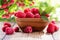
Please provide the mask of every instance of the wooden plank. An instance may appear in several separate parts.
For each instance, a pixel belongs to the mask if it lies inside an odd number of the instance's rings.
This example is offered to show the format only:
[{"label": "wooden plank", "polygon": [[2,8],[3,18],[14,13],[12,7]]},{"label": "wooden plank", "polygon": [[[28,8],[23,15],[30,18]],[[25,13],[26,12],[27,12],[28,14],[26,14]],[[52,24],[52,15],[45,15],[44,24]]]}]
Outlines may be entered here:
[{"label": "wooden plank", "polygon": [[[12,35],[5,35],[7,36],[3,39],[6,40],[42,40],[40,38],[43,33],[44,32],[40,32],[30,33],[26,33],[18,32]],[[16,28],[17,24],[15,24],[15,26]]]},{"label": "wooden plank", "polygon": [[45,34],[41,36],[41,40],[53,40],[52,35],[50,34]]},{"label": "wooden plank", "polygon": [[60,22],[59,22],[55,24],[59,27],[59,31],[56,32],[52,35],[55,40],[60,40]]},{"label": "wooden plank", "polygon": [[2,30],[3,22],[0,22],[0,39],[2,39],[5,34],[5,33],[2,32]]}]

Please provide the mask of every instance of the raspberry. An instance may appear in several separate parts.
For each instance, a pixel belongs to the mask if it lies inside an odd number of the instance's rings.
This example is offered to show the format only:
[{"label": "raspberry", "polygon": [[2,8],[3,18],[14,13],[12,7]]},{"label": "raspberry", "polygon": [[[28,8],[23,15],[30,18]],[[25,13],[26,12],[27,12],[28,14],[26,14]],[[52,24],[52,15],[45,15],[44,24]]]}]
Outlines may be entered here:
[{"label": "raspberry", "polygon": [[47,32],[47,33],[51,33],[51,34],[55,32],[55,28],[53,23],[51,23],[48,25]]},{"label": "raspberry", "polygon": [[19,32],[19,28],[17,27],[16,26],[14,30],[16,31],[14,32]]},{"label": "raspberry", "polygon": [[49,14],[44,15],[47,17],[49,17]]},{"label": "raspberry", "polygon": [[5,25],[2,29],[3,32],[5,32],[5,29],[9,26]]},{"label": "raspberry", "polygon": [[59,29],[55,24],[55,32],[59,30]]},{"label": "raspberry", "polygon": [[52,21],[53,24],[56,24],[55,21]]},{"label": "raspberry", "polygon": [[26,14],[26,18],[34,18],[34,14],[30,13],[32,12],[27,12]]},{"label": "raspberry", "polygon": [[8,5],[9,4],[4,4],[3,3],[2,8],[6,8]]},{"label": "raspberry", "polygon": [[11,24],[7,22],[6,23],[5,21],[4,26],[7,25],[9,27],[11,27]]},{"label": "raspberry", "polygon": [[31,33],[32,31],[32,27],[31,26],[27,26],[24,30],[25,33]]},{"label": "raspberry", "polygon": [[2,17],[3,18],[9,19],[10,17],[10,15],[8,14],[3,14]]},{"label": "raspberry", "polygon": [[14,3],[14,0],[10,0],[10,2]]},{"label": "raspberry", "polygon": [[19,18],[25,18],[26,16],[26,14],[20,11],[16,13],[15,16]]},{"label": "raspberry", "polygon": [[39,13],[39,10],[36,8],[32,8],[31,11],[33,14]]},{"label": "raspberry", "polygon": [[4,9],[5,12],[9,12],[8,11],[7,7],[6,9]]},{"label": "raspberry", "polygon": [[34,18],[40,18],[40,15],[39,14],[35,14]]},{"label": "raspberry", "polygon": [[11,27],[7,27],[5,31],[7,35],[10,35],[14,33],[14,31]]},{"label": "raspberry", "polygon": [[7,0],[2,0],[5,2],[7,2]]},{"label": "raspberry", "polygon": [[27,7],[24,11],[24,13],[25,13],[32,11],[28,8]]}]

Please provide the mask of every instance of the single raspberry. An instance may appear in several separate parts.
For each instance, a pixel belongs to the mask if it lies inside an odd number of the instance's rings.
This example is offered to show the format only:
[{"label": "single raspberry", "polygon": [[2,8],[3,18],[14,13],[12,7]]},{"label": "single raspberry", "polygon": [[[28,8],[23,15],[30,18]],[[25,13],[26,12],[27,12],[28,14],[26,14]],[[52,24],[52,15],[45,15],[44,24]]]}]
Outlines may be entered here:
[{"label": "single raspberry", "polygon": [[5,32],[5,29],[9,26],[5,25],[2,29],[3,32]]},{"label": "single raspberry", "polygon": [[24,13],[30,12],[31,11],[30,8],[26,8],[25,10],[24,8]]},{"label": "single raspberry", "polygon": [[15,27],[14,31],[17,32],[19,32],[19,28],[17,27]]},{"label": "single raspberry", "polygon": [[26,14],[26,18],[34,18],[34,14],[30,13],[32,12],[27,12]]},{"label": "single raspberry", "polygon": [[7,25],[9,27],[11,27],[11,24],[7,22],[6,23],[5,21],[4,26]]},{"label": "single raspberry", "polygon": [[2,8],[6,8],[8,5],[9,4],[4,4],[3,3]]},{"label": "single raspberry", "polygon": [[35,2],[31,2],[34,4],[35,4]]},{"label": "single raspberry", "polygon": [[40,18],[41,17],[40,14],[35,14],[34,18]]},{"label": "single raspberry", "polygon": [[55,28],[53,23],[51,23],[48,25],[47,32],[47,33],[51,33],[51,34],[55,32]]},{"label": "single raspberry", "polygon": [[7,12],[8,12],[8,8],[5,8],[4,11]]},{"label": "single raspberry", "polygon": [[7,0],[2,0],[5,2],[7,2]]},{"label": "single raspberry", "polygon": [[24,30],[25,33],[31,33],[32,31],[32,27],[31,26],[27,26]]},{"label": "single raspberry", "polygon": [[55,32],[59,30],[59,26],[58,28],[55,24]]},{"label": "single raspberry", "polygon": [[14,0],[10,0],[10,2],[14,3]]},{"label": "single raspberry", "polygon": [[26,16],[26,14],[20,11],[16,13],[15,16],[19,18],[25,18]]},{"label": "single raspberry", "polygon": [[3,18],[9,19],[10,17],[10,15],[8,14],[3,14],[2,17]]},{"label": "single raspberry", "polygon": [[48,17],[51,15],[47,14],[44,16]]},{"label": "single raspberry", "polygon": [[56,24],[55,21],[52,21],[53,24]]},{"label": "single raspberry", "polygon": [[36,8],[32,8],[31,11],[33,14],[39,13],[39,10]]},{"label": "single raspberry", "polygon": [[14,31],[11,27],[7,27],[5,30],[6,34],[9,35],[13,34],[14,32]]}]

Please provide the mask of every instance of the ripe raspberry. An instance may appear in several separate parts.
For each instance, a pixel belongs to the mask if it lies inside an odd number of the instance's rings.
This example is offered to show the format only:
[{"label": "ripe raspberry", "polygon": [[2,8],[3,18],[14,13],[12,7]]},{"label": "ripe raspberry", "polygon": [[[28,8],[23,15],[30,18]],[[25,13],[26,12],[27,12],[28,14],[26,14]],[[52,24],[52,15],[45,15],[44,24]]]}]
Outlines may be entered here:
[{"label": "ripe raspberry", "polygon": [[55,24],[55,32],[59,30],[59,29]]},{"label": "ripe raspberry", "polygon": [[14,3],[14,0],[10,0],[10,2]]},{"label": "ripe raspberry", "polygon": [[19,32],[19,28],[17,27],[15,27],[14,31],[17,32]]},{"label": "ripe raspberry", "polygon": [[3,18],[9,19],[10,17],[10,15],[8,14],[3,14],[2,17]]},{"label": "ripe raspberry", "polygon": [[24,8],[24,13],[30,12],[31,11],[30,8],[26,8],[25,10]]},{"label": "ripe raspberry", "polygon": [[7,35],[10,35],[14,33],[14,31],[11,27],[7,27],[5,31]]},{"label": "ripe raspberry", "polygon": [[3,3],[2,8],[6,8],[8,5],[9,4],[4,4]]},{"label": "ripe raspberry", "polygon": [[25,33],[31,33],[32,31],[32,27],[31,26],[27,26],[24,30]]},{"label": "ripe raspberry", "polygon": [[30,13],[32,12],[27,12],[26,14],[26,18],[34,18],[34,14]]},{"label": "ripe raspberry", "polygon": [[11,24],[7,22],[6,23],[5,21],[4,26],[7,25],[9,27],[11,27]]},{"label": "ripe raspberry", "polygon": [[20,11],[16,13],[15,16],[19,18],[25,18],[26,16],[26,14]]},{"label": "ripe raspberry", "polygon": [[48,17],[51,15],[47,14],[44,16]]},{"label": "ripe raspberry", "polygon": [[53,24],[56,24],[55,21],[52,21]]},{"label": "ripe raspberry", "polygon": [[34,18],[40,18],[41,16],[39,14],[35,14]]},{"label": "ripe raspberry", "polygon": [[36,8],[32,8],[31,11],[33,14],[39,13],[39,10]]},{"label": "ripe raspberry", "polygon": [[5,29],[9,26],[5,25],[2,29],[3,32],[5,32]]},{"label": "ripe raspberry", "polygon": [[5,2],[7,2],[7,0],[2,0]]},{"label": "ripe raspberry", "polygon": [[55,32],[55,28],[53,23],[51,23],[48,25],[47,32],[47,33],[51,33],[51,34]]},{"label": "ripe raspberry", "polygon": [[8,11],[7,7],[6,9],[4,9],[5,12],[9,12]]}]

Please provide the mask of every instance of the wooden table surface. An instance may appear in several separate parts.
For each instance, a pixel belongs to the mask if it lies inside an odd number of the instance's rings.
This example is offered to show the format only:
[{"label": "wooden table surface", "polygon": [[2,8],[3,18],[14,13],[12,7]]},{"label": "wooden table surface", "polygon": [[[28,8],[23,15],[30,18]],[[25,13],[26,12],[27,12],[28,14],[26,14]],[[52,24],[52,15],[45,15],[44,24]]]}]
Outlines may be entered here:
[{"label": "wooden table surface", "polygon": [[[22,32],[18,32],[13,34],[13,35],[6,35],[4,32],[2,32],[2,27],[3,27],[3,24],[4,22],[0,22],[0,40],[60,40],[60,29],[59,29],[59,31],[56,32],[54,34],[47,34],[45,33],[46,32],[46,28],[44,29],[44,32],[34,32],[34,33],[22,33]],[[12,24],[12,27],[16,27],[16,26],[19,26],[16,23],[13,22],[10,22]],[[57,26],[60,26],[60,22],[58,22],[56,23]],[[60,28],[60,27],[59,28]]]}]

